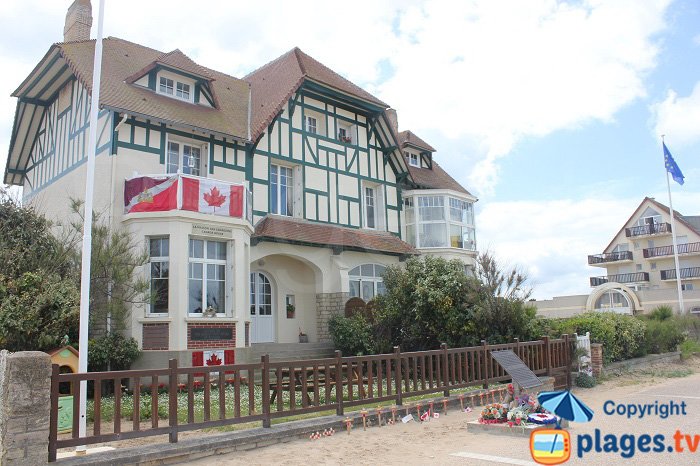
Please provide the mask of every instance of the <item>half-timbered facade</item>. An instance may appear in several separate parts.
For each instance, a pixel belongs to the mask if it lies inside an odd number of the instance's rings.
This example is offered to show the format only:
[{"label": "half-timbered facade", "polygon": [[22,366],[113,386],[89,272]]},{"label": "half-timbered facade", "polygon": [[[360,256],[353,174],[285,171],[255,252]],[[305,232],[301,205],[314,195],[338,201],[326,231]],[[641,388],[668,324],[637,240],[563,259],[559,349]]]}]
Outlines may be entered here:
[{"label": "half-timbered facade", "polygon": [[[96,164],[95,207],[114,228],[126,228],[148,250],[150,261],[141,271],[151,281],[152,301],[132,309],[130,331],[145,351],[145,364],[159,364],[174,355],[189,363],[192,351],[236,348],[242,358],[253,343],[297,343],[301,332],[311,341],[328,341],[327,321],[353,296],[367,301],[383,291],[382,274],[385,268],[415,254],[430,253],[459,258],[471,267],[476,249],[473,213],[474,197],[433,161],[434,149],[411,132],[399,132],[395,112],[386,104],[296,48],[240,79],[200,66],[178,50],[165,53],[117,38],[104,39],[103,61]],[[4,182],[23,187],[24,199],[56,220],[70,216],[70,199],[83,199],[94,42],[79,36],[53,46],[14,94],[18,102]]]}]

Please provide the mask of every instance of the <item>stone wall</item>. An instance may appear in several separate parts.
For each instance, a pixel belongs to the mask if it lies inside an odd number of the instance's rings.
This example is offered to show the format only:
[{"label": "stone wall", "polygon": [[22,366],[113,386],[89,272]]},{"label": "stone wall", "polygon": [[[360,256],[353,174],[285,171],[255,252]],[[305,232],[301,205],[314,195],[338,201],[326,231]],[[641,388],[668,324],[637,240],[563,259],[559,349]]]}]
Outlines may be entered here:
[{"label": "stone wall", "polygon": [[317,322],[317,333],[319,342],[326,342],[331,341],[330,334],[328,328],[328,322],[333,315],[343,315],[345,304],[349,298],[349,293],[345,292],[339,292],[335,293],[316,293]]},{"label": "stone wall", "polygon": [[0,465],[33,465],[48,464],[48,449],[50,406],[50,390],[51,362],[48,354],[41,352],[26,352],[10,353],[4,350],[0,352]]}]

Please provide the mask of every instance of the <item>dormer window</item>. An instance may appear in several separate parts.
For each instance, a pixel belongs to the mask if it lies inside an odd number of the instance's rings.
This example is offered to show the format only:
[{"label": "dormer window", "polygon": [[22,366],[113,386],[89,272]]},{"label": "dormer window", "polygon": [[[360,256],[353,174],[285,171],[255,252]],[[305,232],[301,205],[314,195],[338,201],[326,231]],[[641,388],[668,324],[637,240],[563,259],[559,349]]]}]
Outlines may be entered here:
[{"label": "dormer window", "polygon": [[159,81],[158,93],[178,98],[179,99],[192,102],[192,83],[182,82],[175,77],[159,76]]},{"label": "dormer window", "polygon": [[414,167],[420,167],[420,162],[419,157],[417,154],[410,152],[406,152],[406,155],[408,159],[410,165]]}]

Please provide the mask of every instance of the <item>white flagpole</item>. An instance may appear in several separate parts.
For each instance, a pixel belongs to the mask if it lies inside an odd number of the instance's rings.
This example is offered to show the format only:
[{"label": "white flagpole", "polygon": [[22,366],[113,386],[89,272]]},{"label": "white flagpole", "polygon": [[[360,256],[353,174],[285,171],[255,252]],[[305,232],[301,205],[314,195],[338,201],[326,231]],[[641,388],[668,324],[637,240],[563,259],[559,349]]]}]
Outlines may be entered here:
[{"label": "white flagpole", "polygon": [[[81,273],[81,291],[79,337],[79,373],[87,373],[88,359],[88,332],[90,297],[91,261],[93,200],[95,161],[97,141],[97,132],[101,75],[103,22],[104,12],[104,0],[100,0],[99,5],[97,34],[95,43],[92,86],[88,143],[87,147],[86,188],[85,194]],[[84,438],[86,434],[86,409],[87,381],[83,380],[80,384],[79,427],[79,438]],[[78,454],[85,454],[86,446],[82,445],[75,448]]]},{"label": "white flagpole", "polygon": [[[670,186],[669,170],[665,167],[666,171],[667,185],[669,200],[669,207],[671,220],[672,238],[676,276],[679,310],[680,315],[685,313],[682,291],[680,270],[677,245],[675,221]],[[664,135],[662,135],[662,145],[664,141]]]}]

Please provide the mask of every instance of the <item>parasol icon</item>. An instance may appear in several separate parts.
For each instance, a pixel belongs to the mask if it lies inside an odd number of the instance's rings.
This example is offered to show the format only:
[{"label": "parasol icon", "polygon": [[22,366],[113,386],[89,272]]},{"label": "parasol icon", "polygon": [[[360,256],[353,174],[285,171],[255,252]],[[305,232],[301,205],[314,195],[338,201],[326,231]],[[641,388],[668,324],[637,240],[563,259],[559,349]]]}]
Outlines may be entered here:
[{"label": "parasol icon", "polygon": [[575,422],[588,422],[592,420],[593,416],[593,411],[579,399],[569,391],[541,392],[538,396],[538,401],[542,407],[560,417]]}]

